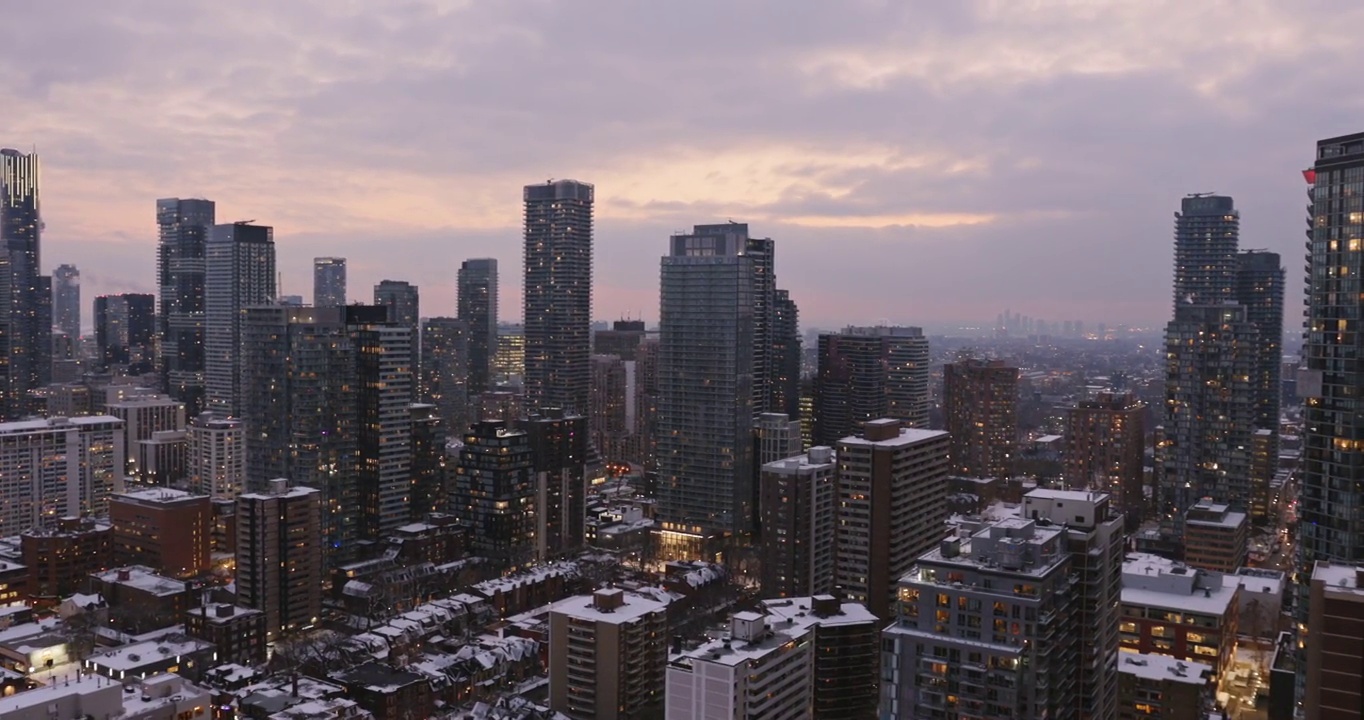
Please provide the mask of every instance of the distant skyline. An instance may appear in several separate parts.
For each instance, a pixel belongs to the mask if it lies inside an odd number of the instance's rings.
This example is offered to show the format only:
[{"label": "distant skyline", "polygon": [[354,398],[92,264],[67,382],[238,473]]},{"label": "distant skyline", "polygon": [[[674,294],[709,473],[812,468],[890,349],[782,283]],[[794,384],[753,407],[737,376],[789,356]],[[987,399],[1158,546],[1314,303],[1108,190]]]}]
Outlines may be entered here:
[{"label": "distant skyline", "polygon": [[[43,161],[43,270],[78,265],[85,313],[97,294],[155,291],[157,197],[202,197],[216,201],[220,222],[250,219],[274,227],[284,294],[310,295],[313,256],[348,257],[351,294],[388,277],[420,285],[424,316],[454,315],[456,270],[464,258],[495,257],[508,278],[521,275],[521,187],[550,178],[575,178],[597,186],[593,318],[658,317],[659,262],[674,230],[733,218],[778,243],[777,281],[799,305],[802,328],[891,323],[931,326],[990,322],[1005,308],[1037,318],[1159,327],[1168,318],[1173,214],[1185,193],[1215,191],[1236,198],[1243,246],[1280,252],[1288,272],[1287,298],[1300,298],[1306,186],[1299,172],[1312,163],[1315,140],[1364,129],[1362,99],[1341,89],[1339,73],[1364,59],[1350,29],[1364,22],[1364,6],[1340,0],[1210,2],[824,3],[805,1],[650,3],[534,0],[482,3],[431,0],[383,7],[312,0],[223,4],[150,0],[119,4],[62,0],[7,8],[6,23],[25,29],[0,45],[0,99],[7,111],[0,146],[38,151]],[[519,283],[502,283],[501,318],[521,316]]]}]

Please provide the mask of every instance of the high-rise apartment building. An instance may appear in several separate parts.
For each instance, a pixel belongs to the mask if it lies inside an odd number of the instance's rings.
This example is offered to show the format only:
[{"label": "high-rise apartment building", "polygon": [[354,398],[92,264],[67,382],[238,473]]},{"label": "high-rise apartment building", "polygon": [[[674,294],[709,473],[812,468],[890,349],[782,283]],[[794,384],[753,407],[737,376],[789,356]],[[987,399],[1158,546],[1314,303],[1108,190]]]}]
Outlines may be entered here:
[{"label": "high-rise apartment building", "polygon": [[613,355],[627,361],[636,360],[639,346],[649,335],[643,320],[618,320],[613,322],[611,330],[597,330],[593,335],[593,353],[600,355]]},{"label": "high-rise apartment building", "polygon": [[418,332],[419,312],[419,288],[405,281],[384,280],[374,286],[374,305],[388,308],[387,320],[409,328],[414,338]]},{"label": "high-rise apartment building", "polygon": [[497,384],[523,379],[525,372],[525,338],[523,326],[517,325],[505,324],[499,326],[496,350],[493,361],[493,370]]},{"label": "high-rise apartment building", "polygon": [[594,186],[572,180],[560,180],[524,187],[524,275],[525,389],[527,405],[532,408],[556,407],[575,412],[585,412],[588,406],[591,342],[593,212]]},{"label": "high-rise apartment building", "polygon": [[1245,308],[1247,322],[1255,327],[1257,335],[1253,353],[1255,365],[1252,381],[1255,401],[1255,428],[1272,430],[1275,442],[1274,453],[1277,458],[1279,421],[1282,390],[1281,381],[1283,358],[1282,350],[1285,272],[1278,254],[1261,250],[1239,252],[1236,291],[1236,302]]},{"label": "high-rise apartment building", "polygon": [[186,578],[196,576],[209,570],[212,517],[210,497],[162,487],[114,494],[109,502],[109,518],[115,563],[119,565],[144,565],[167,577]]},{"label": "high-rise apartment building", "polygon": [[0,353],[0,421],[17,419],[27,413],[29,391],[42,387],[50,382],[52,366],[52,278],[41,274],[40,238],[43,226],[40,203],[40,164],[37,154],[24,154],[9,148],[0,148],[0,246],[7,261],[1,265],[0,291],[5,291],[0,307]]},{"label": "high-rise apartment building", "polygon": [[[1309,624],[1310,586],[1307,580],[1318,562],[1364,565],[1364,516],[1358,510],[1364,503],[1364,444],[1364,411],[1355,395],[1364,383],[1364,369],[1355,362],[1364,302],[1354,270],[1364,259],[1364,242],[1359,227],[1364,220],[1364,200],[1360,190],[1364,179],[1364,132],[1318,141],[1313,168],[1303,173],[1309,187],[1305,290],[1307,306],[1301,368],[1296,391],[1303,400],[1304,416],[1299,485],[1296,608],[1300,642],[1317,643],[1312,635],[1324,629]],[[1298,681],[1300,702],[1307,680],[1307,657],[1300,655]]]},{"label": "high-rise apartment building", "polygon": [[806,718],[847,720],[876,717],[876,693],[879,665],[880,621],[860,605],[823,595],[763,601],[759,612],[742,612],[732,615],[728,637],[711,641],[673,656],[667,667],[667,720],[708,720],[712,718],[768,718],[772,720],[799,720]]},{"label": "high-rise apartment building", "polygon": [[81,336],[81,310],[80,273],[75,265],[63,264],[55,269],[52,276],[52,301],[54,325],[74,341]]},{"label": "high-rise apartment building", "polygon": [[838,501],[838,476],[832,447],[814,447],[804,454],[763,464],[759,478],[759,509],[762,532],[760,548],[761,562],[761,590],[764,597],[796,597],[834,592]]},{"label": "high-rise apartment building", "polygon": [[59,518],[106,515],[110,494],[122,489],[125,449],[122,421],[112,416],[99,415],[73,418],[56,418],[0,423],[0,524],[0,536],[10,536],[54,522]]},{"label": "high-rise apartment building", "polygon": [[605,588],[587,596],[577,596],[552,604],[549,614],[549,702],[553,710],[575,720],[625,720],[655,716],[663,698],[664,678],[668,660],[668,598],[666,594],[629,591],[618,588]]},{"label": "high-rise apartment building", "polygon": [[240,414],[239,404],[242,391],[242,357],[241,324],[246,308],[272,304],[277,296],[275,251],[272,228],[239,222],[211,227],[205,246],[205,389],[207,410],[232,416]]},{"label": "high-rise apartment building", "polygon": [[357,456],[356,473],[361,515],[360,538],[377,543],[394,530],[410,521],[412,490],[412,428],[410,408],[414,394],[413,331],[406,323],[383,322],[349,322],[348,327],[355,364],[355,396]]},{"label": "high-rise apartment building", "polygon": [[463,319],[436,317],[423,320],[420,342],[421,358],[419,399],[435,406],[444,426],[456,434],[461,433],[474,418],[468,407],[473,394],[470,388],[470,366],[471,340],[467,324]]},{"label": "high-rise apartment building", "polygon": [[314,273],[313,278],[313,306],[318,307],[327,307],[347,305],[347,268],[346,257],[316,257],[313,262]]},{"label": "high-rise apartment building", "polygon": [[875,616],[885,619],[893,618],[897,579],[909,571],[915,560],[944,536],[950,442],[948,432],[904,428],[896,419],[880,419],[864,422],[861,434],[842,439],[837,446],[838,480],[837,581],[849,598],[864,604]]},{"label": "high-rise apartment building", "polygon": [[896,623],[884,630],[880,717],[913,719],[943,717],[1077,718],[1080,665],[1071,562],[1065,527],[1027,519],[1012,518],[992,523],[966,522],[957,535],[918,557],[912,571],[900,579]]},{"label": "high-rise apartment building", "polygon": [[97,296],[94,301],[94,328],[100,363],[107,368],[126,367],[127,374],[134,376],[149,373],[155,368],[155,343],[156,329],[155,296],[150,294],[127,293],[127,294]]},{"label": "high-rise apartment building", "polygon": [[802,441],[799,421],[790,419],[785,413],[761,413],[754,420],[754,457],[758,468],[768,463],[796,456],[802,453]]},{"label": "high-rise apartment building", "polygon": [[929,411],[929,343],[919,327],[849,327],[840,333],[819,335],[818,372],[815,385],[815,443],[832,446],[844,437],[856,434],[861,424],[869,420],[889,417],[901,420],[908,427],[927,428]]},{"label": "high-rise apartment building", "polygon": [[497,344],[498,328],[499,281],[497,260],[490,258],[464,260],[457,274],[457,314],[470,333],[468,341],[469,352],[468,357],[469,391],[472,395],[483,392],[491,388],[494,374],[492,366]]},{"label": "high-rise apartment building", "polygon": [[1310,576],[1307,618],[1310,632],[1305,650],[1306,669],[1305,717],[1323,720],[1353,720],[1364,715],[1364,669],[1360,650],[1364,645],[1364,567],[1317,561]]},{"label": "high-rise apartment building", "polygon": [[1040,488],[1025,494],[1022,512],[1023,519],[1049,522],[1065,529],[1065,548],[1070,556],[1074,595],[1073,624],[1064,630],[1076,634],[1079,659],[1076,692],[1076,718],[1080,720],[1102,720],[1114,718],[1117,714],[1120,605],[1125,541],[1123,516],[1109,507],[1109,495],[1103,493],[1044,489]]},{"label": "high-rise apartment building", "polygon": [[121,421],[124,435],[124,446],[129,452],[123,473],[130,476],[141,475],[137,464],[136,448],[139,443],[151,439],[155,433],[166,431],[184,431],[186,426],[184,403],[172,399],[164,395],[150,395],[129,398],[105,404],[105,412]]},{"label": "high-rise apartment building", "polygon": [[954,473],[968,476],[1006,478],[1011,474],[1016,451],[1018,427],[1017,410],[1019,370],[999,360],[988,361],[969,358],[945,365],[944,370],[944,406],[947,429],[952,439],[952,464]]},{"label": "high-rise apartment building", "polygon": [[218,416],[210,412],[205,412],[189,421],[187,429],[187,474],[191,491],[209,496],[214,500],[233,500],[244,491],[246,480],[246,453],[244,427],[239,419]]},{"label": "high-rise apartment building", "polygon": [[1232,574],[1246,565],[1249,530],[1248,514],[1243,511],[1236,511],[1224,503],[1217,503],[1205,498],[1195,503],[1186,510],[1184,519],[1185,561],[1191,567]]},{"label": "high-rise apartment building", "polygon": [[1134,526],[1148,513],[1144,496],[1145,406],[1132,392],[1103,391],[1081,401],[1067,411],[1064,460],[1064,476],[1067,487],[1074,490],[1091,490],[1107,494],[1112,499],[1115,509],[1125,514],[1128,522]]},{"label": "high-rise apartment building", "polygon": [[207,199],[157,199],[156,212],[159,234],[158,261],[160,361],[159,365],[164,389],[172,397],[185,403],[189,414],[196,415],[204,409],[205,336],[205,251],[209,230],[215,223],[215,204]]},{"label": "high-rise apartment building", "polygon": [[1208,194],[1195,194],[1182,198],[1180,212],[1176,214],[1174,246],[1174,286],[1173,297],[1176,314],[1182,305],[1218,305],[1236,301],[1236,282],[1238,269],[1239,214],[1231,197]]},{"label": "high-rise apartment building", "polygon": [[446,455],[447,431],[436,406],[422,403],[414,403],[408,406],[411,425],[412,458],[411,463],[412,486],[410,515],[414,521],[427,520],[431,513],[448,513],[448,499],[446,491]]},{"label": "high-rise apartment building", "polygon": [[567,413],[556,408],[548,408],[532,414],[516,424],[527,436],[531,450],[534,476],[536,521],[535,535],[537,559],[542,559],[576,551],[584,545],[587,490],[588,423],[585,416]]},{"label": "high-rise apartment building", "polygon": [[324,578],[321,520],[322,493],[315,489],[290,485],[281,477],[267,483],[266,492],[242,494],[237,501],[236,595],[239,604],[265,613],[267,640],[271,642],[314,626],[321,615],[322,582]]},{"label": "high-rise apartment building", "polygon": [[527,433],[510,429],[501,421],[481,421],[472,424],[465,434],[455,470],[451,512],[472,526],[470,549],[476,554],[502,567],[524,566],[536,558],[537,502],[533,453]]},{"label": "high-rise apartment building", "polygon": [[767,412],[772,398],[774,342],[773,336],[775,293],[775,242],[769,238],[756,238],[748,235],[748,225],[730,222],[725,226],[708,226],[723,232],[740,232],[744,238],[744,254],[751,260],[752,274],[751,302],[753,307],[752,361],[753,369],[752,391],[753,395],[753,412],[757,414]]},{"label": "high-rise apartment building", "polygon": [[635,373],[636,378],[634,395],[636,411],[634,427],[635,439],[631,461],[642,464],[647,471],[654,471],[658,468],[657,456],[660,344],[657,338],[646,338],[637,346]]},{"label": "high-rise apartment building", "polygon": [[777,289],[774,293],[771,324],[772,340],[772,359],[768,409],[773,412],[783,413],[792,418],[800,418],[800,382],[802,374],[802,343],[799,327],[798,307],[787,290]]},{"label": "high-rise apartment building", "polygon": [[754,260],[745,253],[748,239],[746,225],[695,226],[693,234],[670,237],[670,254],[662,259],[658,380],[658,515],[664,532],[737,535],[749,532],[752,515],[753,466],[752,457],[754,310]]},{"label": "high-rise apartment building", "polygon": [[592,444],[608,462],[628,462],[631,458],[634,424],[633,420],[637,411],[634,389],[635,377],[635,360],[627,361],[616,355],[594,354],[591,358],[591,375],[588,417]]}]

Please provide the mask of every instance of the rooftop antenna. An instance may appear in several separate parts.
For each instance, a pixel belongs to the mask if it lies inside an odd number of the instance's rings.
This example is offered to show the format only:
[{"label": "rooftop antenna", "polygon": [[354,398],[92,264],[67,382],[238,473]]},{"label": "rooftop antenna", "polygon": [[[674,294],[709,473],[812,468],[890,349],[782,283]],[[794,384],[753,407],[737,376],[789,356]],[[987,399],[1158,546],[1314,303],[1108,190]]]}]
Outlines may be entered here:
[{"label": "rooftop antenna", "polygon": [[1208,192],[1202,192],[1190,193],[1187,197],[1198,198],[1216,195],[1216,191],[1210,191]]}]

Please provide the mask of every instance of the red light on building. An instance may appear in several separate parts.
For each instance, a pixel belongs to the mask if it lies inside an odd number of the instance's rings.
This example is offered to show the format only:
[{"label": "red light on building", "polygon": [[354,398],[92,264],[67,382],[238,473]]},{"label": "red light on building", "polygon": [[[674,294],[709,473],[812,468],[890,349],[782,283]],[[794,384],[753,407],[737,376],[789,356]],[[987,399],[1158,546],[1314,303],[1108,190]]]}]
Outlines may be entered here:
[{"label": "red light on building", "polygon": [[1303,176],[1307,183],[1311,185],[1315,185],[1316,173],[1314,169],[1307,169],[1302,171]]}]

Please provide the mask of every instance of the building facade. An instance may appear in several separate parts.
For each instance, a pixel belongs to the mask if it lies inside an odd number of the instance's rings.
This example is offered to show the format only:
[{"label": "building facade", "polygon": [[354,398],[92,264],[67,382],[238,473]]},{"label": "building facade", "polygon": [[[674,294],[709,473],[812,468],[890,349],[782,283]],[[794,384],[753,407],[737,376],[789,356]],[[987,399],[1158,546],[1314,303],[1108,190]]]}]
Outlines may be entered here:
[{"label": "building facade", "polygon": [[62,518],[107,515],[110,495],[121,488],[125,459],[123,422],[113,416],[101,415],[72,418],[56,418],[0,423],[0,524],[0,536],[8,536],[43,527]]},{"label": "building facade", "polygon": [[52,273],[52,302],[54,327],[59,329],[74,341],[80,338],[82,329],[81,324],[81,310],[80,273],[75,265],[65,264],[58,266]]},{"label": "building facade", "polygon": [[763,597],[796,597],[825,594],[834,592],[838,507],[838,471],[832,448],[819,446],[810,449],[807,453],[763,464],[759,478],[760,493],[758,502],[762,531],[760,547]]},{"label": "building facade", "polygon": [[156,364],[155,347],[156,330],[155,295],[131,293],[127,294],[97,296],[94,301],[94,328],[98,352],[99,364],[109,369],[124,368],[127,375],[134,376],[151,373]]},{"label": "building facade", "polygon": [[164,390],[172,397],[185,403],[190,415],[196,415],[204,409],[205,338],[205,254],[208,231],[215,223],[215,204],[209,200],[168,198],[156,200],[156,217],[159,231],[158,264],[159,303],[158,312],[160,357],[158,365]]},{"label": "building facade", "polygon": [[927,428],[929,409],[929,344],[919,327],[850,327],[840,333],[819,335],[818,364],[814,397],[815,443],[832,446],[844,437],[856,434],[861,423],[878,418],[899,418],[907,427]]},{"label": "building facade", "polygon": [[346,257],[316,257],[313,262],[313,306],[318,307],[333,307],[347,304],[347,268]]},{"label": "building facade", "polygon": [[1002,361],[989,361],[969,358],[944,366],[944,407],[947,429],[952,439],[952,464],[954,473],[968,476],[1006,478],[1012,473],[1018,438],[1017,402],[1018,396],[1018,368],[1008,366]]},{"label": "building facade", "polygon": [[436,317],[423,320],[420,342],[421,372],[419,397],[422,402],[434,405],[445,427],[456,433],[462,432],[474,418],[469,407],[471,398],[470,371],[471,339],[466,320],[446,317]]},{"label": "building facade", "polygon": [[41,242],[40,163],[37,154],[27,154],[3,147],[0,151],[0,245],[6,252],[5,262],[0,265],[0,317],[0,409],[0,421],[19,419],[27,413],[28,393],[49,383],[52,369],[52,278],[41,274]]},{"label": "building facade", "polygon": [[322,493],[314,489],[289,485],[286,479],[275,479],[268,484],[266,492],[242,494],[237,501],[236,591],[239,604],[264,612],[267,643],[313,627],[321,614],[323,567],[321,516]]},{"label": "building facade", "polygon": [[525,432],[510,430],[505,423],[498,421],[478,421],[466,431],[455,469],[452,512],[472,526],[470,550],[503,568],[524,566],[536,558],[537,502],[538,496],[534,475],[534,459],[529,437]]},{"label": "building facade", "polygon": [[589,435],[586,417],[551,408],[530,415],[517,425],[526,433],[531,449],[536,497],[536,558],[541,559],[573,552],[583,547],[586,515],[588,444]]},{"label": "building facade", "polygon": [[1090,490],[1107,494],[1112,500],[1115,509],[1125,514],[1129,523],[1135,524],[1146,515],[1146,504],[1143,492],[1146,436],[1145,419],[1146,406],[1130,392],[1111,392],[1105,391],[1082,401],[1067,411],[1064,460],[1064,475],[1066,486],[1073,490]]},{"label": "building facade", "polygon": [[204,314],[205,372],[205,400],[207,409],[229,416],[238,415],[242,386],[242,349],[241,326],[245,308],[272,304],[277,296],[275,251],[272,228],[244,223],[216,225],[210,228],[205,247],[205,310]]},{"label": "building facade", "polygon": [[576,720],[619,720],[650,717],[661,706],[668,649],[668,597],[609,588],[599,590],[589,596],[574,597],[551,605],[549,616],[549,701],[552,709]]},{"label": "building facade", "polygon": [[524,279],[525,395],[529,408],[556,407],[575,412],[585,412],[588,406],[590,375],[594,186],[572,180],[560,180],[524,187]]},{"label": "building facade", "polygon": [[1318,561],[1313,569],[1310,582],[1308,624],[1313,630],[1308,636],[1305,652],[1306,662],[1306,693],[1304,697],[1306,717],[1324,720],[1352,720],[1364,714],[1364,669],[1359,648],[1364,647],[1364,567],[1336,564],[1329,561]]},{"label": "building facade", "polygon": [[164,487],[116,494],[110,499],[109,516],[114,557],[117,565],[144,565],[165,576],[179,578],[194,577],[209,570],[212,521],[210,497]]},{"label": "building facade", "polygon": [[462,263],[457,275],[457,316],[465,325],[470,334],[468,338],[468,374],[469,392],[473,394],[484,392],[491,387],[494,374],[492,364],[497,342],[499,295],[499,280],[497,260],[491,258],[468,259]]},{"label": "building facade", "polygon": [[187,424],[187,436],[186,471],[191,491],[197,494],[207,495],[214,500],[233,500],[246,489],[246,450],[243,424],[239,419],[222,417],[209,413],[202,413]]}]

